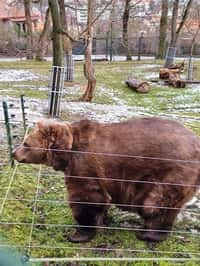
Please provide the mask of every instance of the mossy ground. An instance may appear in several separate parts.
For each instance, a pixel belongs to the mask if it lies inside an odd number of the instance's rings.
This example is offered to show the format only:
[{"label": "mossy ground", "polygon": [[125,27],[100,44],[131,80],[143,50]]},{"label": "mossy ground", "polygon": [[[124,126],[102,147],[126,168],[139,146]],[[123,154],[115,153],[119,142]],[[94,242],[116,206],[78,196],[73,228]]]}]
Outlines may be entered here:
[{"label": "mossy ground", "polygon": [[[0,168],[0,204],[5,203],[1,217],[0,230],[1,240],[10,245],[17,246],[22,255],[29,251],[32,258],[58,257],[56,258],[69,257],[162,257],[190,258],[190,262],[179,263],[163,261],[159,262],[102,262],[82,263],[78,265],[127,265],[146,266],[157,265],[161,266],[182,265],[200,265],[200,262],[191,261],[200,255],[200,213],[196,215],[197,219],[193,221],[187,218],[177,223],[174,230],[181,231],[188,231],[190,234],[172,234],[167,240],[155,246],[151,246],[137,239],[134,232],[123,230],[100,230],[94,240],[86,244],[72,244],[67,241],[67,233],[73,229],[63,226],[74,224],[71,212],[66,203],[66,191],[63,179],[63,174],[43,166],[39,177],[39,166],[25,165],[18,165],[12,184],[10,181],[14,170],[6,166]],[[96,62],[95,67],[97,82],[96,92],[93,102],[99,104],[116,105],[118,100],[128,106],[142,107],[149,114],[169,116],[182,121],[200,136],[200,93],[200,85],[189,86],[185,89],[176,89],[152,84],[150,94],[137,94],[124,85],[124,80],[129,76],[142,79],[148,79],[149,74],[158,72],[161,61],[134,61],[132,62]],[[19,61],[10,63],[4,62],[0,64],[0,69],[24,69],[44,76],[36,81],[6,82],[0,82],[0,96],[18,97],[23,93],[26,97],[38,100],[47,99],[47,91],[39,91],[39,87],[48,87],[48,78],[50,66],[49,62]],[[142,222],[137,217],[119,212],[116,208],[112,208],[109,214],[110,227],[137,225]],[[77,84],[85,84],[81,62],[75,62],[75,80]],[[72,85],[66,83],[64,101],[77,100],[82,92],[75,94],[68,93],[68,88]],[[195,78],[200,80],[200,72],[198,71],[200,63],[195,61]],[[1,162],[5,158],[4,147],[0,156]],[[62,116],[72,119],[67,113]],[[110,252],[103,249],[117,249]],[[31,234],[31,225],[35,225]],[[185,254],[178,254],[173,252],[182,252]],[[53,265],[69,265],[63,263]],[[94,251],[90,248],[99,248]],[[38,175],[40,180],[38,187]],[[11,186],[8,191],[9,182]],[[195,255],[190,253],[199,253]]]}]

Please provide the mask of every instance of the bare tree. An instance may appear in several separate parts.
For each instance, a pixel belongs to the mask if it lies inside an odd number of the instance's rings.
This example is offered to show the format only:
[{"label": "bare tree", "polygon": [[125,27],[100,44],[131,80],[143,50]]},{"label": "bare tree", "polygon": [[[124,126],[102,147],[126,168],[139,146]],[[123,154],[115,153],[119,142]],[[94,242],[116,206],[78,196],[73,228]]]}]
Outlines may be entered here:
[{"label": "bare tree", "polygon": [[183,11],[183,12],[180,23],[177,29],[178,8],[179,10],[179,0],[175,0],[174,2],[173,15],[174,18],[172,18],[171,34],[171,41],[170,45],[173,47],[175,47],[177,43],[178,38],[183,27],[186,21],[191,7],[193,2],[193,0],[188,0]]},{"label": "bare tree", "polygon": [[72,35],[68,30],[64,29],[60,32],[64,35],[66,35],[73,45],[73,42],[77,42],[83,35],[85,39],[85,57],[84,70],[84,74],[87,80],[87,86],[86,90],[84,94],[80,99],[80,100],[85,101],[91,101],[93,97],[96,84],[96,79],[94,73],[94,67],[92,61],[92,56],[91,58],[92,52],[93,31],[93,27],[96,22],[100,17],[107,9],[111,4],[112,4],[113,0],[109,0],[105,5],[99,12],[95,17],[96,10],[95,9],[96,5],[95,0],[88,0],[87,3],[87,24],[85,28],[80,32],[76,32],[76,36]]},{"label": "bare tree", "polygon": [[[180,0],[174,0],[173,4],[173,8],[171,26],[171,38],[170,47],[175,48],[177,44],[178,39],[181,31],[187,19],[189,11],[192,5],[193,1],[194,0],[188,0],[183,11],[179,25],[177,28],[178,20],[178,16]],[[168,67],[172,64],[174,59],[172,55],[168,56],[166,61],[165,66]]]},{"label": "bare tree", "polygon": [[62,66],[63,62],[63,51],[62,47],[61,30],[62,29],[61,24],[60,18],[59,7],[57,0],[48,0],[49,6],[51,12],[53,27],[52,35],[53,47],[53,65],[56,66]]},{"label": "bare tree", "polygon": [[[87,4],[88,8],[87,19],[87,24],[85,29],[80,32],[77,36],[72,35],[65,26],[66,20],[63,8],[64,1],[59,1],[61,9],[59,11],[59,6],[57,0],[48,0],[52,18],[53,26],[53,31],[52,35],[53,43],[53,64],[57,66],[62,66],[62,47],[61,34],[67,37],[68,44],[68,48],[72,47],[72,43],[78,41],[83,35],[85,38],[85,54],[84,73],[86,78],[88,82],[87,84],[87,88],[81,100],[86,101],[91,101],[93,97],[93,93],[96,85],[96,80],[94,74],[94,68],[91,57],[92,53],[93,28],[94,24],[105,11],[112,2],[114,0],[109,0],[106,4],[95,17],[95,0],[88,0]],[[62,24],[61,21],[61,16],[62,18]]]},{"label": "bare tree", "polygon": [[127,60],[132,60],[130,48],[129,43],[128,26],[128,24],[130,16],[130,6],[131,0],[125,0],[125,6],[123,16],[123,20],[122,18],[123,24],[122,22],[123,26],[123,43],[126,49],[126,60],[129,61]]},{"label": "bare tree", "polygon": [[84,73],[86,80],[87,78],[87,87],[85,92],[81,99],[81,100],[86,101],[91,101],[93,97],[93,93],[96,85],[96,79],[94,73],[94,67],[92,61],[92,51],[93,31],[93,27],[92,22],[94,18],[95,8],[95,1],[93,0],[88,0],[87,19],[87,30],[85,33],[85,46],[86,44],[85,53]]},{"label": "bare tree", "polygon": [[[68,31],[68,26],[66,16],[65,9],[65,5],[64,0],[58,0],[60,8],[60,12],[62,28],[63,29],[66,31]],[[65,53],[69,55],[73,54],[72,53],[72,43],[70,39],[70,38],[65,35],[63,35],[63,48]]]},{"label": "bare tree", "polygon": [[[62,35],[63,47],[63,51],[65,56],[65,60],[66,72],[67,73],[65,79],[67,81],[73,81],[73,77],[72,58],[72,49],[73,43],[68,36],[64,35]],[[62,29],[63,29],[68,32],[68,27],[66,15],[65,8],[65,1],[63,0],[58,0],[60,8],[60,13]]]},{"label": "bare tree", "polygon": [[135,1],[132,5],[132,0],[125,0],[124,13],[123,11],[122,22],[122,27],[123,45],[125,46],[126,50],[126,57],[127,61],[132,59],[131,54],[130,46],[129,41],[129,21],[131,17],[133,19],[136,15],[137,14],[133,14],[132,10],[134,10],[136,6],[140,3],[141,3],[141,0],[139,0]]},{"label": "bare tree", "polygon": [[196,3],[191,11],[190,18],[188,18],[186,24],[185,22],[185,27],[187,28],[189,35],[190,33],[191,38],[189,55],[188,72],[188,79],[191,80],[193,79],[193,68],[192,59],[194,51],[196,41],[198,36],[199,36],[200,30],[200,5],[197,3]]},{"label": "bare tree", "polygon": [[32,27],[31,10],[31,0],[24,0],[24,7],[26,20],[27,32],[27,47],[26,49],[27,51],[26,56],[28,60],[33,59],[33,32]]},{"label": "bare tree", "polygon": [[167,28],[168,22],[168,15],[169,5],[168,0],[162,0],[161,14],[160,25],[159,43],[158,51],[157,56],[158,59],[163,59],[165,55],[166,47]]},{"label": "bare tree", "polygon": [[49,8],[47,8],[45,16],[45,20],[44,24],[43,29],[39,37],[36,53],[36,60],[40,61],[44,60],[45,50],[48,44],[49,35],[51,27],[51,19],[50,12]]}]

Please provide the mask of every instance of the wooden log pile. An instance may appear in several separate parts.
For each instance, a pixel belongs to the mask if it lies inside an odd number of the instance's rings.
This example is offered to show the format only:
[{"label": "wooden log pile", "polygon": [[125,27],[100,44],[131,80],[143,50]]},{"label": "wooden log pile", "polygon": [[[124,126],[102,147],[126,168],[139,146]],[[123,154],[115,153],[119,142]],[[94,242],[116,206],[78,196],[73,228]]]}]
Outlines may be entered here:
[{"label": "wooden log pile", "polygon": [[184,69],[184,61],[183,63],[175,65],[173,65],[168,68],[161,68],[159,74],[159,78],[165,81],[166,84],[173,87],[178,88],[185,88],[186,84],[187,83],[183,80],[182,80],[180,76],[182,72]]},{"label": "wooden log pile", "polygon": [[149,83],[144,81],[132,79],[129,79],[125,81],[125,84],[132,89],[137,92],[142,93],[147,93],[151,90],[150,89]]}]

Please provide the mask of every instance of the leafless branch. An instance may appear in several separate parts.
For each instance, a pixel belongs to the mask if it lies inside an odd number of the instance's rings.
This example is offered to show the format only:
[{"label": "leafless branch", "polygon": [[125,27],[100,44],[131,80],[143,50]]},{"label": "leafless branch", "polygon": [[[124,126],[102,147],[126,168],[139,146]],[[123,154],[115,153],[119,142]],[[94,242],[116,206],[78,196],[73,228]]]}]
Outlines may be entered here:
[{"label": "leafless branch", "polygon": [[105,6],[99,13],[85,29],[79,34],[78,33],[78,37],[76,38],[72,36],[69,32],[62,29],[61,28],[60,33],[67,36],[72,42],[76,42],[83,36],[86,31],[87,33],[88,28],[94,25],[94,24],[106,10],[111,4],[112,4],[113,0],[110,0]]},{"label": "leafless branch", "polygon": [[130,9],[134,9],[138,4],[142,2],[142,0],[138,0],[137,2],[131,5],[130,4]]},{"label": "leafless branch", "polygon": [[94,24],[106,10],[111,4],[112,4],[113,0],[110,0],[105,6],[94,19],[80,34],[80,38],[86,31],[87,33],[88,28],[92,26],[93,24],[94,26]]},{"label": "leafless branch", "polygon": [[83,8],[78,8],[77,5],[75,7],[70,5],[66,3],[65,2],[65,7],[69,7],[68,8],[73,10],[76,11],[84,11],[87,9]]},{"label": "leafless branch", "polygon": [[69,33],[68,31],[62,29],[61,28],[60,33],[66,36],[70,39],[71,42],[77,42],[80,38],[81,37],[75,38],[70,34]]},{"label": "leafless branch", "polygon": [[193,0],[188,0],[187,4],[183,12],[183,14],[181,22],[176,32],[176,33],[178,36],[183,27],[188,16],[190,8],[193,2]]}]

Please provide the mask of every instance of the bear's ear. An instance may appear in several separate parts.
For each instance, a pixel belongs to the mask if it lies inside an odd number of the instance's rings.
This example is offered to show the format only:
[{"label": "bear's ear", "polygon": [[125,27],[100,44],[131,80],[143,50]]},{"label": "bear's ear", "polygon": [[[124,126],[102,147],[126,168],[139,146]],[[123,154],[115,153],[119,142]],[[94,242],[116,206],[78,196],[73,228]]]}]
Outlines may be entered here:
[{"label": "bear's ear", "polygon": [[49,124],[48,120],[43,119],[43,120],[38,121],[37,124],[37,128],[39,131],[40,132],[44,135],[48,135],[50,130]]},{"label": "bear's ear", "polygon": [[56,139],[56,144],[59,148],[63,149],[67,149],[68,150],[72,149],[73,141],[73,134],[72,129],[69,124],[64,123],[60,123],[54,128],[56,135],[55,133]]}]

